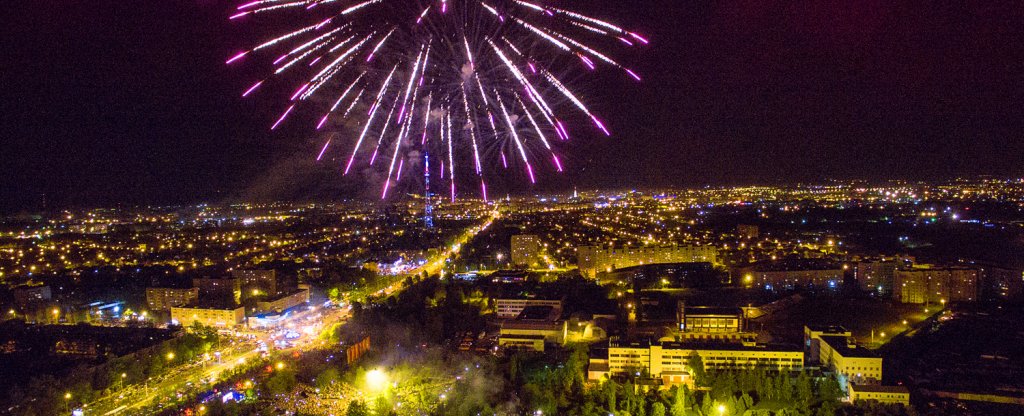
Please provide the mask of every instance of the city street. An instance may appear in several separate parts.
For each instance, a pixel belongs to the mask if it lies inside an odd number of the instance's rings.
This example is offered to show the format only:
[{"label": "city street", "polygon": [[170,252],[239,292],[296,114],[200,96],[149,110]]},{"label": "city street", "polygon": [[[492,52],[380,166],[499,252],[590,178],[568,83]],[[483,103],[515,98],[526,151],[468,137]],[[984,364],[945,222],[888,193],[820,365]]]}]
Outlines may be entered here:
[{"label": "city street", "polygon": [[[310,306],[306,309],[288,314],[284,321],[274,327],[263,329],[246,328],[236,331],[232,337],[234,342],[212,353],[209,361],[191,363],[181,366],[159,379],[141,386],[135,385],[82,407],[86,415],[130,415],[154,405],[158,405],[175,400],[178,394],[194,386],[205,386],[222,381],[221,375],[260,358],[262,344],[272,348],[275,342],[283,338],[285,333],[300,334],[297,338],[287,340],[288,346],[276,350],[282,352],[304,352],[324,347],[325,341],[319,337],[322,331],[337,323],[344,323],[349,316],[350,308]],[[379,297],[389,296],[401,289],[405,278],[418,276],[425,272],[429,275],[440,273],[450,259],[457,256],[462,246],[478,233],[486,229],[493,220],[493,216],[479,226],[471,227],[460,234],[452,245],[443,249],[440,253],[406,275],[396,276],[390,284],[372,294]],[[221,353],[220,359],[213,358],[217,352]]]}]

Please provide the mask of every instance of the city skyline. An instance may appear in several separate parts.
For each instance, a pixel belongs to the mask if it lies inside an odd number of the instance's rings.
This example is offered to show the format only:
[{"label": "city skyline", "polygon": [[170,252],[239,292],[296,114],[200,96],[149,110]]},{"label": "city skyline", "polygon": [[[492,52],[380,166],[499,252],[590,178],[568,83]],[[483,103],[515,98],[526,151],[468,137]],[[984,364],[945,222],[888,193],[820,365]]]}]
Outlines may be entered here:
[{"label": "city skyline", "polygon": [[1012,0],[922,3],[875,0],[839,2],[540,0],[10,0],[0,12],[0,361],[0,413],[21,416],[263,416],[979,416],[1024,414],[1024,39],[1024,6]]},{"label": "city skyline", "polygon": [[449,415],[614,414],[750,416],[749,409],[768,415],[1018,415],[1020,408],[1022,305],[1024,289],[1024,180],[972,180],[946,182],[695,188],[661,192],[583,190],[555,197],[523,196],[490,200],[437,201],[428,224],[422,200],[245,203],[74,209],[0,219],[0,401],[11,414],[184,414]]}]

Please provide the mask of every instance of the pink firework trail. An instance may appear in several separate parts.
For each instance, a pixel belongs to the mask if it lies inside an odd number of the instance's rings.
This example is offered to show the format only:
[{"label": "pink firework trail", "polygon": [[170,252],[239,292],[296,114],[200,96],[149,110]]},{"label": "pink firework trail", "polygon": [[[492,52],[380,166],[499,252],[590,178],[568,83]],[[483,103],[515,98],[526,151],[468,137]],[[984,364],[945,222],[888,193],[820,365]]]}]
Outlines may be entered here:
[{"label": "pink firework trail", "polygon": [[246,97],[256,90],[259,86],[263,84],[264,81],[259,81],[253,85],[244,92],[243,91],[242,97]]},{"label": "pink firework trail", "polygon": [[287,117],[294,108],[296,106],[293,104],[287,108],[277,121],[272,125],[271,130],[275,130]]},{"label": "pink firework trail", "polygon": [[[270,128],[277,131],[294,112],[301,120],[307,117],[306,107],[326,106],[311,119],[317,131],[330,131],[335,127],[359,128],[343,171],[347,175],[358,160],[388,174],[382,184],[382,198],[396,182],[419,175],[403,175],[404,160],[414,154],[437,154],[440,177],[447,178],[451,200],[456,198],[459,181],[471,181],[466,174],[475,174],[481,198],[487,201],[486,175],[515,175],[534,183],[539,177],[528,154],[541,150],[553,163],[537,166],[546,171],[564,171],[557,148],[570,138],[567,126],[561,120],[586,116],[598,132],[611,135],[602,118],[590,110],[586,100],[555,75],[573,67],[553,67],[559,56],[576,57],[589,71],[616,71],[628,80],[641,81],[639,73],[618,63],[606,47],[633,47],[648,44],[649,40],[602,17],[556,7],[552,0],[435,0],[424,3],[384,0],[244,0],[227,19],[277,28],[294,20],[294,29],[258,40],[246,50],[233,52],[224,64],[257,63],[268,66],[270,74],[245,89],[241,96],[248,97],[262,88],[284,89],[287,106]],[[508,170],[507,150],[524,165],[525,171],[487,171],[486,167],[499,162]],[[331,143],[346,135],[327,138],[315,159],[322,160]],[[372,150],[362,144],[372,135],[379,137]],[[390,158],[390,163],[376,163],[378,156]],[[343,123],[329,123],[336,116],[347,120]],[[503,33],[498,38],[480,34]],[[566,101],[569,105],[550,105]]]},{"label": "pink firework trail", "polygon": [[329,138],[325,143],[322,149],[318,155],[316,159],[317,161],[321,160],[329,145],[331,141]]}]

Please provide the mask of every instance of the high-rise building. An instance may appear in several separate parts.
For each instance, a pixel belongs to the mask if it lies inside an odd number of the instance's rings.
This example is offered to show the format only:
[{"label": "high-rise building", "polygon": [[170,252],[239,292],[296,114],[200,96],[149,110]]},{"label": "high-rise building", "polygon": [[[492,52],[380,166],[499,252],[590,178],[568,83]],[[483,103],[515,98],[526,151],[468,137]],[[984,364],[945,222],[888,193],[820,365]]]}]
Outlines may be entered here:
[{"label": "high-rise building", "polygon": [[854,276],[859,288],[864,291],[876,293],[880,295],[892,295],[892,286],[895,272],[898,266],[897,262],[893,261],[863,261],[854,264]]},{"label": "high-rise building", "polygon": [[433,196],[430,189],[430,177],[429,156],[429,152],[424,152],[424,182],[425,186],[424,195],[424,224],[425,228],[433,228]]},{"label": "high-rise building", "polygon": [[236,304],[241,301],[241,291],[240,280],[236,278],[192,278],[193,286],[199,290],[199,296],[212,301],[225,302],[233,302]]},{"label": "high-rise building", "polygon": [[193,287],[191,288],[147,288],[146,291],[147,304],[150,309],[159,311],[168,310],[172,307],[177,307],[189,305],[197,301],[199,293],[199,288]]},{"label": "high-rise building", "polygon": [[577,249],[577,262],[580,272],[584,276],[594,278],[598,272],[609,272],[615,269],[648,264],[703,262],[716,263],[717,255],[717,249],[712,246],[674,246],[665,246],[627,247],[622,248],[591,246],[582,246]]},{"label": "high-rise building", "polygon": [[511,236],[511,260],[512,264],[517,265],[529,266],[537,262],[542,248],[542,244],[539,236],[528,234],[522,234]]},{"label": "high-rise building", "polygon": [[895,275],[893,289],[894,298],[903,303],[931,303],[936,304],[944,302],[968,302],[977,300],[977,290],[979,278],[979,269],[963,267],[946,267],[942,268],[926,267],[917,267],[907,270],[896,270]]},{"label": "high-rise building", "polygon": [[979,293],[979,297],[986,300],[1004,300],[1020,298],[1024,292],[1024,270],[985,265],[981,267],[981,277]]},{"label": "high-rise building", "polygon": [[242,269],[244,270],[233,270],[231,273],[232,277],[238,280],[241,287],[241,292],[243,299],[258,296],[271,296],[279,294],[276,270]]},{"label": "high-rise building", "polygon": [[189,306],[191,307],[171,307],[171,317],[172,323],[176,323],[186,327],[190,326],[197,322],[205,326],[225,328],[238,326],[245,323],[245,315],[243,307]]},{"label": "high-rise building", "polygon": [[854,278],[861,290],[888,297],[893,294],[893,284],[896,270],[910,268],[913,264],[913,258],[905,255],[899,255],[897,256],[885,256],[862,259],[853,265],[853,272]]},{"label": "high-rise building", "polygon": [[793,260],[782,260],[760,264],[753,268],[742,271],[745,281],[769,290],[777,290],[786,288],[803,287],[822,289],[837,289],[842,285],[844,278],[844,272],[839,265],[818,259],[795,259]]}]

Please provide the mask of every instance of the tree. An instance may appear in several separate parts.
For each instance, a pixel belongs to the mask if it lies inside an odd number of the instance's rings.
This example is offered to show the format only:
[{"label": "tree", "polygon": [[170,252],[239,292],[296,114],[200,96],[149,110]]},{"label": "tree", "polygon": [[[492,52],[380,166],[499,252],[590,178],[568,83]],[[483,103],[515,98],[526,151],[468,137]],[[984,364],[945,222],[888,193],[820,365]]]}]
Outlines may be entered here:
[{"label": "tree", "polygon": [[705,416],[711,416],[712,414],[713,405],[712,400],[709,394],[704,394],[702,397],[700,409],[701,409],[701,414]]},{"label": "tree", "polygon": [[687,364],[687,366],[697,385],[706,385],[706,373],[702,359],[698,353],[695,351],[690,354]]},{"label": "tree", "polygon": [[624,392],[622,408],[627,411],[635,414],[637,406],[636,403],[635,385],[631,381],[627,381],[626,385],[624,387]]},{"label": "tree", "polygon": [[278,370],[263,384],[269,394],[274,395],[284,394],[292,390],[296,386],[297,381],[295,372],[288,370]]},{"label": "tree", "polygon": [[655,402],[651,407],[650,416],[666,416],[666,410],[665,405],[659,402]]},{"label": "tree", "polygon": [[813,395],[811,381],[808,375],[803,371],[798,377],[796,381],[795,392],[797,400],[804,403],[809,403],[813,399]]},{"label": "tree", "polygon": [[366,404],[361,401],[354,400],[348,403],[348,407],[346,411],[346,416],[369,416],[370,414]]},{"label": "tree", "polygon": [[837,408],[833,401],[826,400],[822,402],[820,406],[815,413],[816,416],[834,416]]},{"label": "tree", "polygon": [[843,394],[840,386],[837,380],[832,377],[828,377],[819,384],[819,394],[824,401],[831,401],[838,400]]},{"label": "tree", "polygon": [[744,411],[753,407],[754,402],[752,397],[745,391],[741,396],[738,402],[737,407],[737,414],[743,414]]},{"label": "tree", "polygon": [[681,385],[676,387],[673,403],[670,409],[671,416],[686,416],[688,389],[685,385]]},{"label": "tree", "polygon": [[332,385],[337,382],[340,378],[340,374],[336,368],[332,367],[328,367],[316,377],[315,382],[316,387],[321,389],[326,388]]},{"label": "tree", "polygon": [[589,361],[588,350],[586,344],[576,344],[571,347],[572,351],[565,365],[565,368],[571,378],[571,382],[573,386],[582,386],[585,381],[585,372]]},{"label": "tree", "polygon": [[792,384],[788,375],[784,374],[777,378],[776,382],[778,395],[778,399],[785,402],[788,402],[792,400],[793,393]]},{"label": "tree", "polygon": [[617,386],[614,380],[608,380],[604,386],[606,401],[606,406],[609,411],[613,413],[617,411],[617,401],[616,394]]}]

